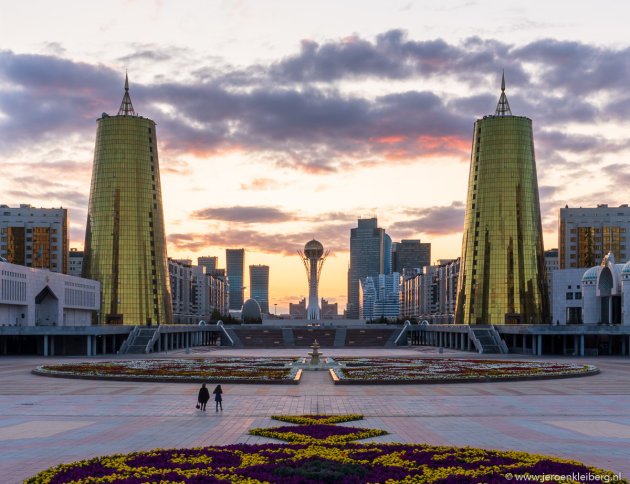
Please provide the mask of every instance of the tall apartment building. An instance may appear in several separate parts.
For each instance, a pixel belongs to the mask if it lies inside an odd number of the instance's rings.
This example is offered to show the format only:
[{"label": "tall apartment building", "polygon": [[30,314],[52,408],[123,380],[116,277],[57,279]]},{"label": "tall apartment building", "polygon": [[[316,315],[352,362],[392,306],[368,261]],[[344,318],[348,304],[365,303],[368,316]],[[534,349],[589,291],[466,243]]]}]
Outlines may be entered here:
[{"label": "tall apartment building", "polygon": [[420,269],[431,264],[431,243],[422,243],[417,239],[409,239],[398,242],[392,244],[392,271],[402,274],[404,269]]},{"label": "tall apartment building", "polygon": [[269,266],[265,265],[249,265],[250,277],[250,297],[258,302],[260,306],[262,314],[269,314]]},{"label": "tall apartment building", "polygon": [[369,321],[381,318],[398,318],[400,314],[400,274],[396,272],[389,274],[380,274],[376,277],[368,277],[360,279],[361,290],[360,295],[360,305],[359,318]]},{"label": "tall apartment building", "polygon": [[404,271],[401,290],[401,316],[443,323],[453,323],[456,306],[458,280],[460,269],[460,258],[456,259],[438,260],[436,265],[424,266],[424,271],[420,272],[414,269]]},{"label": "tall apartment building", "polygon": [[68,216],[67,209],[61,208],[38,208],[32,207],[28,204],[22,204],[16,208],[5,205],[0,205],[0,255],[10,263],[35,268],[44,268],[57,273],[68,273],[68,252],[69,248],[68,233]]},{"label": "tall apartment building", "polygon": [[391,267],[391,240],[383,228],[378,227],[376,218],[359,219],[357,228],[351,228],[350,243],[350,265],[348,273],[348,301],[346,315],[347,319],[358,319],[360,310],[360,280],[366,277],[376,277],[380,274],[387,274],[386,270]]},{"label": "tall apartment building", "polygon": [[585,268],[599,265],[603,257],[610,252],[614,253],[616,260],[620,263],[626,262],[630,256],[627,237],[630,230],[630,207],[626,204],[616,207],[610,207],[606,204],[600,204],[593,208],[571,208],[567,206],[559,210],[559,228],[558,233],[559,269],[574,268]]},{"label": "tall apartment building", "polygon": [[208,321],[216,310],[221,314],[226,314],[227,310],[225,294],[227,290],[224,276],[206,274],[206,267],[192,265],[192,261],[188,259],[169,259],[168,263],[172,297],[173,317],[175,323],[184,324],[194,324],[201,320]]},{"label": "tall apartment building", "polygon": [[242,249],[226,249],[226,270],[229,286],[229,309],[232,310],[240,311],[243,305],[244,299],[244,271],[245,249],[241,248]]}]

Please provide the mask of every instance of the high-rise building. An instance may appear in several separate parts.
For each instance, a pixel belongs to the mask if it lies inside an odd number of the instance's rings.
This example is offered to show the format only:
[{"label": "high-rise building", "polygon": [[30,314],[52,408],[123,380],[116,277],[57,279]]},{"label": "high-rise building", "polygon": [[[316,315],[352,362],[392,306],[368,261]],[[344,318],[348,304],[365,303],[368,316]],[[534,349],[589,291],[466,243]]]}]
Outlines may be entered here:
[{"label": "high-rise building", "polygon": [[217,270],[218,260],[217,256],[201,256],[203,257],[198,257],[197,261],[199,266],[202,266],[206,268],[206,274],[213,274]]},{"label": "high-rise building", "polygon": [[338,303],[330,303],[322,297],[321,302],[321,319],[335,319],[339,317],[338,312]]},{"label": "high-rise building", "polygon": [[306,319],[306,298],[304,298],[297,303],[289,303],[289,314],[292,319]]},{"label": "high-rise building", "polygon": [[232,310],[240,311],[243,305],[244,299],[243,295],[244,287],[244,273],[245,249],[241,248],[242,249],[226,249],[226,270],[229,286],[229,309]]},{"label": "high-rise building", "polygon": [[600,204],[595,208],[561,208],[559,212],[559,228],[558,233],[559,255],[559,269],[591,267],[600,264],[604,256],[612,252],[617,260],[622,263],[627,261],[630,256],[627,237],[630,230],[630,209],[627,204],[616,207],[610,207],[606,204]]},{"label": "high-rise building", "polygon": [[10,263],[35,268],[44,268],[56,273],[68,273],[68,218],[67,209],[61,208],[36,208],[26,204],[21,204],[18,208],[13,208],[6,205],[0,205],[0,255]]},{"label": "high-rise building", "polygon": [[396,272],[390,274],[381,274],[376,277],[368,277],[360,279],[360,305],[359,317],[368,321],[383,318],[398,318],[400,314],[400,293],[401,281],[400,274]]},{"label": "high-rise building", "polygon": [[553,277],[554,271],[559,270],[558,248],[546,250],[544,253],[548,295],[549,295],[550,309],[553,310]]},{"label": "high-rise building", "polygon": [[249,265],[250,277],[250,297],[258,302],[260,306],[262,314],[269,314],[269,266],[265,265]]},{"label": "high-rise building", "polygon": [[102,323],[135,325],[170,324],[172,320],[172,307],[167,263],[166,246],[155,122],[135,113],[129,94],[129,84],[126,78],[124,96],[117,115],[111,116],[104,113],[98,120],[86,231],[83,268],[83,276],[101,282],[102,297],[101,304]]},{"label": "high-rise building", "polygon": [[391,239],[388,247],[385,229],[377,227],[377,218],[358,219],[358,227],[351,229],[350,244],[350,265],[348,273],[348,300],[346,314],[347,319],[358,319],[360,304],[360,279],[367,277],[376,277],[380,274],[384,274],[387,266],[386,261],[389,260],[391,265],[391,250]]},{"label": "high-rise building", "polygon": [[409,239],[392,244],[392,263],[393,271],[402,274],[404,269],[420,269],[431,264],[431,243],[421,243],[421,241],[416,239]]},{"label": "high-rise building", "polygon": [[455,321],[464,324],[500,324],[519,323],[532,324],[548,322],[549,306],[546,283],[540,210],[531,119],[512,115],[505,92],[505,83],[503,78],[501,96],[495,113],[475,122],[469,178]]}]

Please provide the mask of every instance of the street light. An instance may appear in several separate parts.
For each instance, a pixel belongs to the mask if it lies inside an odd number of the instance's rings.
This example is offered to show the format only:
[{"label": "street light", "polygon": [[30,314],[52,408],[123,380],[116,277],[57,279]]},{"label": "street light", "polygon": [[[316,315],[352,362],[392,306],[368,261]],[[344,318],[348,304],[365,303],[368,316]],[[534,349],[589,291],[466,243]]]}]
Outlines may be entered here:
[{"label": "street light", "polygon": [[277,303],[274,303],[274,313],[276,317],[277,315]]}]

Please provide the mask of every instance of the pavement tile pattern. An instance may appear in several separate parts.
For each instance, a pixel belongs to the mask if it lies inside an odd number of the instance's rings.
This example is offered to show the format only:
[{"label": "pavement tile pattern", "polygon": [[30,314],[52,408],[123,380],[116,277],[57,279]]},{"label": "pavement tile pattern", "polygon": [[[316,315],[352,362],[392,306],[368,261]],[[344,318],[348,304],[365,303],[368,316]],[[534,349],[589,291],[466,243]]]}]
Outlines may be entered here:
[{"label": "pavement tile pattern", "polygon": [[[319,413],[332,414],[363,414],[365,419],[355,425],[387,430],[390,434],[366,440],[376,442],[426,443],[438,445],[470,446],[506,450],[512,449],[574,459],[630,477],[630,359],[621,357],[581,358],[539,357],[545,360],[578,362],[597,365],[602,371],[598,375],[572,379],[513,382],[419,385],[368,385],[334,386],[327,371],[306,371],[299,385],[224,385],[223,411],[216,412],[212,400],[204,413],[195,409],[197,385],[170,383],[96,381],[42,377],[30,374],[31,369],[43,363],[98,360],[104,358],[2,357],[0,361],[0,482],[8,484],[18,483],[50,466],[102,455],[160,448],[275,442],[279,441],[247,434],[249,428],[278,426],[270,415]],[[384,348],[321,349],[325,356],[402,357],[440,356],[435,348]],[[194,349],[189,356],[306,356],[308,349],[207,349]],[[472,358],[475,354],[446,350],[441,356]],[[151,356],[180,358],[188,356],[183,351]],[[528,359],[518,355],[508,355],[497,359]]]}]

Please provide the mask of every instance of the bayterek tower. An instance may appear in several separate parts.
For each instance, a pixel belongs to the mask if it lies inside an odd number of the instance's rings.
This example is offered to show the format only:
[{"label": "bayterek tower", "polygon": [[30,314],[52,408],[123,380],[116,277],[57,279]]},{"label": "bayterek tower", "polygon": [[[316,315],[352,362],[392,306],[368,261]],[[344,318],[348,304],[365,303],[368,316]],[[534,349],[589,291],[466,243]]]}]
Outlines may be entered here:
[{"label": "bayterek tower", "polygon": [[318,293],[318,287],[319,279],[324,262],[330,251],[324,252],[324,246],[318,241],[314,239],[306,243],[303,251],[297,250],[306,268],[307,277],[309,286],[309,297],[307,309],[307,320],[320,320],[320,313]]}]

